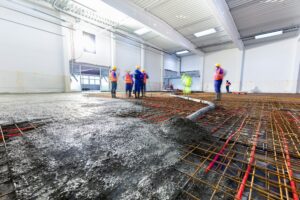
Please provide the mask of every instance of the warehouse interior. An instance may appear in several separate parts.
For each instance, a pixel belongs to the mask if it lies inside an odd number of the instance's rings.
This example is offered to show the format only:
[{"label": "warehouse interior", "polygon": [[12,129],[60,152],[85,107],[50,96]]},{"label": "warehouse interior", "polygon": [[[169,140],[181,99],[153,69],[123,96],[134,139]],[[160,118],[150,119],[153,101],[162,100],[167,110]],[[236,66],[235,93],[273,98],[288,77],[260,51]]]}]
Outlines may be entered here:
[{"label": "warehouse interior", "polygon": [[[288,199],[299,200],[300,192],[300,0],[0,0],[0,11],[0,200],[29,199],[68,199],[165,200],[169,199],[184,200],[190,199],[197,200],[241,200]],[[134,92],[130,98],[127,93],[128,76]],[[147,89],[135,99],[140,83]],[[144,75],[143,82],[139,82],[138,72]],[[116,98],[113,98],[113,86],[116,85]]]}]

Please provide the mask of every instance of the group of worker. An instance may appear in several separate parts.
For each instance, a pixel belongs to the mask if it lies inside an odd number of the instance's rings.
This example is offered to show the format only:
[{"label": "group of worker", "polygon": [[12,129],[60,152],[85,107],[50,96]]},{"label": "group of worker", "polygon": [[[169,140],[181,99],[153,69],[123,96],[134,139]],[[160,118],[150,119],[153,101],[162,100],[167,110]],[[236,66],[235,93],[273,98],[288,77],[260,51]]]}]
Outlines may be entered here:
[{"label": "group of worker", "polygon": [[[215,65],[216,69],[214,77],[214,81],[215,95],[216,93],[215,99],[216,101],[220,101],[221,99],[221,87],[223,80],[225,72],[224,71],[219,63],[218,63]],[[229,88],[231,84],[228,79],[227,81],[226,79],[226,89],[227,93],[230,93],[230,89]]]},{"label": "group of worker", "polygon": [[[134,87],[134,92],[135,98],[139,98],[142,96],[143,98],[146,94],[146,87],[147,79],[149,79],[149,77],[143,68],[142,71],[140,66],[136,66],[136,69],[132,75],[128,69],[124,77],[125,82],[126,96],[130,98],[132,93],[133,85]],[[221,87],[223,80],[225,72],[224,71],[219,63],[215,64],[216,69],[214,77],[214,86],[216,95],[214,99],[218,101],[221,100]],[[117,87],[118,77],[116,72],[117,68],[116,66],[113,66],[111,71],[110,74],[111,88],[111,92],[112,98],[116,98],[116,93]],[[227,79],[226,81],[226,87],[227,93],[231,93],[230,92],[229,88],[231,84]]]},{"label": "group of worker", "polygon": [[[134,92],[135,98],[145,97],[146,95],[146,89],[147,79],[149,79],[148,75],[144,69],[142,69],[142,71],[140,66],[136,66],[136,69],[132,75],[130,71],[131,70],[127,70],[125,75],[124,77],[126,93],[126,96],[130,98],[132,95],[132,91],[134,85]],[[116,98],[116,94],[118,78],[116,71],[117,71],[117,67],[113,65],[111,72],[110,72],[111,90],[111,94],[112,98]]]}]

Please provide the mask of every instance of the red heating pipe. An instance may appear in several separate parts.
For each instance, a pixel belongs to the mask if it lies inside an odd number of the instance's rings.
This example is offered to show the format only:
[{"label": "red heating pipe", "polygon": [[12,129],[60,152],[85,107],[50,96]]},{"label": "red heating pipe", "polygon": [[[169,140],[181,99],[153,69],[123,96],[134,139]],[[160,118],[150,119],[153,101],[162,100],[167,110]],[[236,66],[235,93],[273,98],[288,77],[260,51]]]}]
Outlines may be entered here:
[{"label": "red heating pipe", "polygon": [[[283,144],[286,157],[286,161],[288,170],[288,175],[289,175],[291,190],[292,188],[293,198],[295,200],[299,200],[299,195],[298,197],[297,191],[296,184],[293,179],[293,172],[291,168],[292,168],[290,160],[289,150],[288,149],[288,145],[286,139],[284,135],[284,132],[281,126],[279,124],[278,126],[280,130],[281,136],[283,140]],[[277,120],[275,119],[277,124],[278,124]]]},{"label": "red heating pipe", "polygon": [[235,197],[236,200],[241,200],[245,187],[248,177],[251,171],[252,165],[254,163],[255,157],[255,153],[258,139],[259,135],[259,131],[261,126],[261,122],[260,121],[256,130],[255,138],[254,139],[253,144],[250,155],[250,160],[249,160],[247,168],[243,178],[241,184]]},{"label": "red heating pipe", "polygon": [[249,116],[246,116],[242,122],[240,126],[237,130],[237,131],[234,132],[230,135],[221,149],[215,156],[213,160],[212,160],[208,166],[205,171],[206,173],[213,167],[215,163],[218,159],[221,154],[223,154],[223,153],[229,142],[235,134],[239,132],[243,127],[246,119]]},{"label": "red heating pipe", "polygon": [[18,133],[20,128],[21,131],[25,131],[31,129],[33,129],[32,125],[31,127],[21,127],[18,129],[19,128],[10,128],[12,129],[8,128],[1,130],[4,132],[11,132],[18,131]]}]

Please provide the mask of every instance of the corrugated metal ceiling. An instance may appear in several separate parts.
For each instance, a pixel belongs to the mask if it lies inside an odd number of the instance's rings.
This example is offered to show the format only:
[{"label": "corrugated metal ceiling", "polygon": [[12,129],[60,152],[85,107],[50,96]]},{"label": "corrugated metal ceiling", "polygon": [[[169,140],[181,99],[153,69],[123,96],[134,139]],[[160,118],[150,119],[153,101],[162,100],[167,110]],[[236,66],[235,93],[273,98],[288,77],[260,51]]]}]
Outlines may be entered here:
[{"label": "corrugated metal ceiling", "polygon": [[[223,28],[215,18],[212,13],[207,3],[207,0],[151,0],[153,1],[145,0],[130,0],[134,3],[144,9],[148,12],[158,17],[167,23],[197,46],[201,50],[201,46],[205,46],[225,42],[232,41],[228,35]],[[211,35],[198,38],[193,35],[194,33],[206,30],[211,28],[216,28],[218,32]],[[150,42],[156,42],[151,40],[147,40]]]},{"label": "corrugated metal ceiling", "polygon": [[226,0],[238,29],[240,33],[241,37],[245,37],[261,33],[299,25],[300,25],[300,0]]}]

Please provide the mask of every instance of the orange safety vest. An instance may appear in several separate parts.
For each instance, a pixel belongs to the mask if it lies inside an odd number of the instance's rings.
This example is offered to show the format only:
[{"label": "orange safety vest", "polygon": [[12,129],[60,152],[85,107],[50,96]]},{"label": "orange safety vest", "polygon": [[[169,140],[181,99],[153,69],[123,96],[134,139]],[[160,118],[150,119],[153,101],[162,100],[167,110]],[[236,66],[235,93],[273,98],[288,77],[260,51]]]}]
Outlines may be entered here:
[{"label": "orange safety vest", "polygon": [[218,68],[216,71],[215,75],[214,76],[214,80],[223,80],[224,72],[222,68]]},{"label": "orange safety vest", "polygon": [[128,72],[125,76],[125,83],[128,84],[132,84],[133,82],[132,77]]},{"label": "orange safety vest", "polygon": [[111,83],[112,82],[117,82],[117,77],[115,73],[115,71],[111,71],[110,76]]},{"label": "orange safety vest", "polygon": [[143,73],[143,81],[145,85],[147,81],[147,75],[148,77],[147,73]]}]

